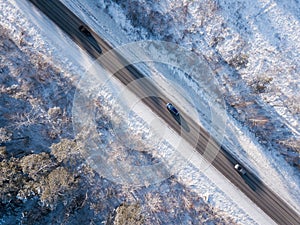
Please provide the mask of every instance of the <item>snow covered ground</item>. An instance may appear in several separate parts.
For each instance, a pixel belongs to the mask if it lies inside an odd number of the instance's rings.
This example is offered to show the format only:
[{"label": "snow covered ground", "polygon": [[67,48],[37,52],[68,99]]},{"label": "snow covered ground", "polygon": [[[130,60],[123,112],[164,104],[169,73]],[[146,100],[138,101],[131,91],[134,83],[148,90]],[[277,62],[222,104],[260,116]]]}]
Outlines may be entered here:
[{"label": "snow covered ground", "polygon": [[[129,5],[119,0],[119,5],[113,2],[103,1],[87,1],[83,3],[75,0],[64,3],[83,19],[95,30],[116,46],[134,41],[151,39],[170,40],[204,56],[211,67],[217,74],[217,78],[228,106],[228,125],[223,144],[228,147],[236,157],[245,164],[276,192],[285,199],[294,207],[300,210],[300,185],[299,169],[291,166],[286,162],[293,161],[297,166],[299,158],[299,61],[298,32],[291,32],[295,30],[300,30],[297,9],[290,4],[276,3],[276,1],[259,1],[252,3],[245,1],[234,3],[230,1],[161,1],[157,2],[145,1],[132,1]],[[167,71],[158,67],[166,79],[175,80],[184,87],[193,87],[192,97],[202,91],[197,88],[197,80],[188,80],[183,74]],[[105,13],[111,16],[123,30],[116,29]],[[209,126],[209,122],[201,121],[208,131],[214,132]],[[124,32],[128,38],[118,34]]]},{"label": "snow covered ground", "polygon": [[[29,173],[29,177],[33,176],[35,181],[39,180],[38,172],[45,171],[50,173],[47,179],[41,178],[42,184],[37,183],[28,185],[26,175],[23,181],[18,183],[21,187],[14,186],[11,172],[7,175],[4,171],[9,168],[3,167],[3,179],[9,179],[9,189],[2,193],[1,202],[4,207],[1,213],[1,224],[10,224],[14,221],[24,222],[32,220],[55,223],[67,214],[47,197],[47,187],[53,187],[48,190],[54,194],[54,199],[63,197],[67,188],[77,189],[76,184],[72,183],[72,175],[62,168],[65,151],[67,156],[76,154],[75,149],[55,148],[62,143],[54,144],[61,138],[73,138],[70,129],[70,103],[74,88],[80,78],[85,72],[83,68],[91,66],[92,60],[75,45],[45,17],[37,11],[32,11],[32,7],[26,2],[1,2],[1,25],[6,30],[2,37],[6,39],[1,46],[6,53],[1,62],[8,68],[2,70],[1,96],[0,100],[7,106],[4,110],[1,106],[1,111],[5,116],[4,122],[1,126],[1,144],[13,147],[6,148],[10,155],[17,151],[21,159],[8,158],[1,147],[1,166],[8,166],[20,163],[22,170],[21,174]],[[84,214],[83,218],[99,221],[107,211],[100,207],[106,204],[110,205],[110,210],[125,198],[129,202],[132,197],[142,205],[144,214],[149,218],[147,224],[162,222],[174,223],[173,218],[178,218],[174,221],[182,224],[203,222],[226,223],[233,224],[237,222],[253,225],[254,221],[241,208],[232,201],[216,186],[203,176],[197,188],[190,190],[191,186],[182,186],[180,182],[170,178],[160,184],[138,189],[133,189],[119,195],[118,199],[112,198],[111,188],[115,188],[112,193],[118,193],[119,187],[109,186],[106,180],[96,181],[94,175],[82,174],[82,167],[80,165],[77,177],[82,176],[91,182],[83,186],[85,200],[79,205],[86,205],[92,214]],[[102,99],[103,109],[99,117],[109,117],[114,106],[113,99],[103,93],[107,97]],[[143,123],[137,127],[136,119],[132,128],[143,136],[148,136]],[[56,189],[51,184],[44,186],[44,182],[51,182],[49,178],[54,178],[55,182],[63,182],[62,186],[58,186],[59,194],[55,196]],[[205,195],[195,191],[202,187],[204,182],[218,194],[214,194],[202,189]],[[119,148],[124,146],[117,146],[118,141],[108,134],[103,139]],[[255,220],[265,221],[264,213],[259,210],[255,217],[255,211],[251,211]],[[37,167],[37,174],[34,174],[35,168],[30,163],[36,156],[43,169]],[[110,121],[106,118],[101,118],[98,123],[104,123],[101,132],[108,129]],[[63,205],[72,207],[72,199],[68,198],[69,194],[63,199]],[[56,160],[47,159],[50,145]],[[60,161],[60,169],[51,171],[51,167],[55,166]],[[46,215],[44,210],[54,210],[55,218],[50,213]],[[27,140],[18,142],[18,138],[28,135]],[[61,181],[59,176],[68,175],[67,180]],[[232,218],[229,212],[225,211],[224,206],[236,217]],[[242,194],[237,191],[237,197],[243,198]],[[101,217],[97,211],[97,207],[101,208]],[[38,197],[42,198],[40,203],[36,203]],[[195,172],[195,178],[202,175]],[[44,217],[40,217],[39,210],[41,210]],[[219,205],[213,201],[225,203]],[[6,207],[7,200],[11,206]],[[252,206],[245,204],[246,209]],[[164,148],[156,148],[158,152]],[[12,99],[18,99],[16,104]],[[93,188],[87,190],[87,185]],[[64,183],[69,179],[71,183]],[[1,185],[1,189],[7,187]],[[13,211],[8,208],[14,207]],[[191,168],[186,171],[191,172]],[[109,197],[106,201],[104,197]],[[97,213],[95,218],[93,213]],[[20,153],[19,148],[23,149]],[[156,194],[153,198],[152,193]],[[20,102],[27,107],[22,106]],[[5,154],[5,160],[2,159]],[[32,161],[33,165],[37,163]],[[68,145],[72,144],[67,141]],[[33,126],[35,130],[31,130]]]},{"label": "snow covered ground", "polygon": [[[12,3],[21,9],[19,10],[26,13],[26,17],[18,11],[12,8],[10,3],[3,4],[1,22],[7,28],[16,32],[12,32],[16,40],[20,40],[24,26],[29,33],[28,37],[34,37],[37,39],[29,41],[34,45],[27,48],[44,53],[47,57],[51,57],[46,60],[52,60],[66,70],[74,83],[84,74],[84,68],[91,66],[92,60],[66,37],[63,33],[56,28],[47,20],[42,19],[36,11],[33,14],[27,3],[16,1]],[[230,119],[228,123],[230,128],[227,132],[225,144],[233,150],[237,157],[246,163],[252,168],[257,171],[258,175],[261,177],[283,196],[295,207],[299,206],[299,179],[295,171],[291,168],[279,157],[274,159],[271,154],[267,154],[263,151],[263,147],[255,139],[254,135],[249,132],[245,128],[241,127],[238,121]],[[191,188],[199,193],[200,196],[205,195],[208,203],[230,214],[235,217],[235,221],[245,224],[253,224],[255,221],[262,224],[271,223],[259,209],[253,210],[253,207],[243,200],[243,196],[237,189],[235,195],[233,195],[234,201],[230,200],[228,192],[232,192],[232,188],[225,188],[232,186],[225,181],[220,184],[214,184],[214,179],[209,180],[207,176],[197,173],[197,169],[191,166],[184,170],[178,175],[181,180]],[[91,1],[84,5],[78,1],[68,1],[67,3],[74,11],[88,22],[93,28],[116,46],[129,42],[119,29],[112,29],[116,25],[105,14],[99,13],[100,8],[94,7],[102,3]],[[135,33],[141,33],[147,37],[147,31],[134,30],[122,12],[122,10],[114,5],[107,8],[111,14],[116,18],[123,28],[128,30],[133,29],[135,35],[131,40],[135,40],[141,38]],[[210,168],[207,172],[210,178],[214,176],[221,180],[217,171]],[[114,101],[108,98],[101,103],[109,105]],[[146,131],[145,125],[140,124],[141,130]],[[272,172],[272,179],[268,179],[270,175],[271,170]],[[282,182],[283,177],[289,181]],[[235,202],[242,202],[246,204],[236,204]],[[188,80],[186,85],[192,85]],[[131,125],[136,129],[137,124]],[[236,142],[241,143],[237,148]],[[101,24],[100,21],[105,21],[105,24]],[[170,7],[166,1],[166,7]],[[244,152],[240,152],[239,146]],[[262,169],[262,165],[267,166]],[[268,170],[268,174],[263,173]],[[110,110],[113,106],[108,107]],[[190,173],[190,177],[186,175]],[[11,11],[15,12],[13,15]]]}]

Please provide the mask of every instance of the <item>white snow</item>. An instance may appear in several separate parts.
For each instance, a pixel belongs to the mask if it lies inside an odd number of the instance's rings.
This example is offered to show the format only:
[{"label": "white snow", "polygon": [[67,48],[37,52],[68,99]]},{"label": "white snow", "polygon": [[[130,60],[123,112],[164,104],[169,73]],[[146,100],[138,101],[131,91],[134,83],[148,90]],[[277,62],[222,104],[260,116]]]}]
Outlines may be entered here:
[{"label": "white snow", "polygon": [[[149,176],[149,167],[138,167],[138,172],[127,178],[127,165],[120,165],[120,161],[114,161],[120,157],[120,146],[117,153],[113,150],[111,150],[112,155],[106,160],[110,162],[98,164],[94,162],[100,159],[96,158],[103,146],[97,148],[90,159],[90,162],[99,173],[118,183],[126,185],[141,185],[157,183],[165,179],[171,174],[176,174],[181,181],[201,196],[205,196],[207,202],[219,209],[233,216],[236,222],[244,224],[275,224],[264,212],[253,203],[237,188],[205,160],[182,138],[168,126],[165,122],[160,119],[132,93],[127,91],[117,80],[113,79],[111,83],[114,83],[116,90],[122,90],[122,100],[117,98],[120,93],[116,94],[110,89],[106,85],[102,86],[99,96],[102,96],[99,103],[104,110],[113,120],[117,125],[121,121],[123,127],[118,127],[117,135],[123,144],[123,146],[130,145],[131,148],[138,148],[140,138],[133,142],[130,136],[141,137],[145,146],[152,146],[151,153],[163,161],[168,169],[172,170],[165,174],[163,171],[159,172],[164,167],[158,164],[151,168],[154,174],[160,174],[155,177]],[[98,84],[102,82],[97,78],[100,66],[96,65],[89,69],[89,74],[81,82],[80,89],[88,95],[88,93],[94,93],[94,89],[100,90]],[[83,101],[75,99],[74,106],[76,111],[82,112],[74,117],[81,117],[84,126],[88,123],[86,118],[92,118],[88,113],[79,111],[81,107],[86,109],[90,102],[82,103],[85,105],[79,105]],[[123,101],[127,101],[130,108],[130,115],[119,105]],[[117,168],[122,170],[115,174],[110,172]],[[96,81],[98,87],[94,88],[93,83],[87,80]],[[95,97],[90,99],[91,102],[98,98]],[[109,145],[105,145],[105,149],[109,149]],[[78,122],[81,118],[75,118]],[[122,132],[123,128],[127,132]],[[108,139],[110,144],[113,142]],[[177,149],[184,150],[179,152]],[[139,180],[142,176],[143,180]]]},{"label": "white snow", "polygon": [[[253,80],[253,71],[256,77],[265,77],[270,78],[276,92],[267,93],[258,95],[262,100],[256,99],[264,107],[272,112],[274,108],[269,108],[275,105],[281,107],[275,107],[279,116],[274,115],[275,119],[281,121],[294,131],[295,135],[299,134],[299,114],[291,112],[286,104],[297,104],[299,95],[299,66],[297,61],[299,49],[299,32],[293,32],[294,29],[300,31],[297,18],[293,15],[298,15],[289,4],[283,4],[279,6],[273,1],[268,1],[268,4],[259,1],[254,3],[246,1],[235,2],[223,0],[218,3],[222,13],[207,16],[211,24],[206,24],[204,31],[202,27],[200,31],[204,37],[204,41],[192,35],[188,41],[183,40],[180,44],[189,48],[192,43],[196,43],[198,50],[211,61],[209,57],[213,54],[211,48],[206,44],[211,42],[214,36],[223,35],[225,39],[221,44],[217,45],[217,49],[225,60],[229,61],[242,50],[251,56],[246,68],[241,69],[241,75],[247,82]],[[293,168],[281,157],[277,151],[267,151],[249,130],[239,123],[229,115],[227,115],[228,121],[227,131],[224,138],[223,144],[242,162],[266,183],[270,188],[284,199],[293,207],[300,211],[300,181],[299,172]],[[84,5],[78,1],[63,1],[69,7],[99,33],[115,46],[137,40],[149,38],[144,29],[135,29],[128,21],[124,21],[124,13],[120,7],[114,3],[107,4],[103,1],[86,1]],[[218,72],[222,78],[219,82],[230,83],[225,85],[233,95],[248,90],[244,83],[231,84],[227,74],[232,73],[225,67],[219,67]],[[189,25],[198,23],[204,18],[199,12],[197,0],[188,6],[191,12],[190,23],[186,23],[187,29],[192,29]],[[161,80],[174,80],[172,73],[164,68],[156,67],[164,77],[154,76],[146,72],[153,80],[157,80],[162,89],[167,90],[169,85],[161,83]],[[192,98],[203,94],[194,81],[188,80],[179,72],[180,79],[175,78],[184,87],[189,87],[193,89]],[[157,4],[153,4],[153,8],[157,8],[165,12],[169,12],[176,6],[181,5],[181,1],[161,1]],[[209,123],[208,111],[201,115],[205,119],[199,121],[206,129],[215,134]],[[237,22],[240,29],[254,27],[252,32],[238,32],[234,30]],[[272,66],[271,70],[261,70],[256,66],[269,61],[268,68]],[[275,31],[281,35],[285,35],[287,40],[278,42],[274,36]],[[119,30],[102,10],[104,8],[119,25]],[[228,25],[223,31],[220,26],[222,22]],[[174,95],[170,94],[175,103],[180,102]],[[118,35],[123,31],[130,40],[126,40],[125,35]],[[203,107],[199,106],[198,111],[203,111]],[[184,26],[175,28],[185,30]],[[270,18],[261,17],[270,14]],[[245,20],[239,19],[237,17],[247,18]],[[266,27],[266,21],[271,24]],[[298,106],[294,106],[296,112]],[[293,88],[291,91],[286,88]],[[291,66],[296,68],[291,70]],[[280,75],[275,71],[280,71]],[[196,27],[193,32],[197,31]]]},{"label": "white snow", "polygon": [[[33,9],[27,1],[12,1],[8,2],[1,0],[1,13],[0,18],[1,24],[13,31],[17,40],[24,28],[37,38],[33,42],[33,51],[42,51],[60,66],[74,75],[74,82],[79,80],[85,69],[92,65],[93,61],[86,53],[70,41],[70,39],[39,12]],[[282,158],[266,153],[262,153],[262,147],[249,132],[229,116],[229,128],[226,134],[224,143],[240,160],[244,162],[255,172],[276,192],[299,210],[300,206],[299,176]],[[238,190],[213,168],[209,167],[203,175],[193,166],[189,165],[179,173],[179,177],[185,183],[197,191],[201,195],[207,195],[209,203],[235,217],[237,222],[245,224],[251,224],[255,222],[259,224],[270,224],[274,223],[262,211],[255,206]],[[116,46],[147,36],[146,32],[142,30],[138,32],[134,30],[118,6],[108,8],[109,12],[120,25],[129,32],[125,35],[119,28],[100,8],[99,4],[105,4],[101,1],[86,1],[84,5],[78,1],[62,1],[103,37]],[[253,21],[259,9],[265,9],[260,13],[270,13],[272,19],[268,20],[273,22],[277,18],[290,23],[284,27],[279,26],[275,29],[288,29],[292,26],[291,30],[280,31],[292,34],[292,30],[299,30],[298,23],[293,14],[283,14],[275,3],[269,4],[267,8],[265,3],[261,2],[262,5],[249,4],[251,16],[245,13],[245,17],[251,17]],[[278,107],[279,114],[288,121],[295,131],[299,132],[299,121],[296,116]],[[143,105],[139,104],[134,111],[149,124],[156,117]],[[279,76],[271,76],[279,86],[280,92],[289,98],[293,95],[294,91],[285,90],[286,86]],[[295,48],[295,55],[299,49],[296,35],[300,32],[294,32],[295,36],[287,36],[289,48]],[[258,55],[261,46],[267,44],[266,40],[262,43],[263,37],[257,37],[254,44],[257,45],[251,51]],[[140,132],[152,132],[144,124],[132,123],[132,127]],[[225,46],[234,46],[237,39],[232,38],[230,43],[225,43],[219,51],[230,52]],[[250,66],[245,69],[243,74],[249,73],[259,62],[249,62]],[[296,75],[299,68],[295,68],[289,79],[298,81]],[[168,141],[176,140],[176,134],[168,129],[170,137]],[[167,10],[171,3],[163,0],[161,4],[166,7],[161,10]],[[195,84],[187,80],[185,86],[195,87]],[[149,75],[145,66],[140,64],[141,69]],[[209,130],[208,123],[203,120],[202,124]],[[165,78],[155,77],[152,79],[161,81]],[[203,51],[207,50],[208,56],[211,51],[203,46]],[[162,148],[158,151],[168,151],[168,148]],[[270,96],[266,96],[267,100],[273,102]],[[284,5],[288,9],[293,12],[290,6]],[[285,16],[289,16],[289,20],[284,20]],[[199,88],[193,91],[199,94]],[[230,18],[230,10],[226,17]],[[147,112],[147,116],[139,112]],[[127,35],[132,40],[126,40]],[[168,89],[164,84],[162,89]],[[213,30],[213,26],[206,29]],[[220,3],[227,5],[226,1]],[[176,95],[170,97],[177,99]],[[263,59],[260,55],[257,59]],[[196,17],[194,22],[198,22]],[[135,34],[130,37],[130,33]],[[286,51],[286,55],[290,52]],[[113,99],[105,99],[111,101]],[[133,121],[137,121],[135,117]]]}]

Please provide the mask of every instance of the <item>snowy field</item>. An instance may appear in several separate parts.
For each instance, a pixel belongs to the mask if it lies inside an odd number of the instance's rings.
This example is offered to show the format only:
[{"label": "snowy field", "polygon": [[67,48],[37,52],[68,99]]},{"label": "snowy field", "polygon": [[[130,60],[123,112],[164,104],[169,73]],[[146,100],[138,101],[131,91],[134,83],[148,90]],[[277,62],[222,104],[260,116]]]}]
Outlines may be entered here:
[{"label": "snowy field", "polygon": [[[72,98],[80,77],[85,73],[84,66],[90,67],[92,60],[75,45],[60,31],[27,3],[18,1],[10,3],[6,2],[1,5],[1,47],[3,54],[1,61],[1,115],[5,116],[1,120],[1,190],[1,224],[29,223],[36,222],[43,224],[60,224],[67,221],[71,224],[80,222],[84,224],[83,218],[97,224],[104,223],[115,208],[133,207],[138,213],[137,224],[141,224],[140,211],[145,221],[143,224],[174,223],[188,224],[196,223],[233,224],[238,223],[251,224],[269,219],[260,210],[251,212],[253,219],[244,212],[253,207],[245,202],[243,210],[203,175],[199,174],[195,168],[188,168],[184,174],[188,172],[192,177],[185,176],[171,177],[158,184],[138,188],[122,187],[113,184],[108,180],[101,178],[85,165],[80,149],[74,146],[71,119]],[[100,110],[98,121],[102,126],[101,133],[107,131],[109,127],[111,109],[116,110],[111,97],[103,92],[104,98],[100,99],[103,106]],[[122,148],[109,132],[103,138],[115,147]],[[135,130],[145,135],[147,130],[141,123],[138,128],[133,124]],[[237,190],[236,197],[240,200],[245,197]],[[146,143],[140,143],[143,147]],[[206,188],[202,188],[205,182]]]},{"label": "snowy field", "polygon": [[[295,208],[300,209],[299,144],[299,92],[299,44],[297,36],[300,32],[291,32],[295,30],[300,31],[296,3],[290,4],[278,3],[274,1],[249,3],[245,1],[234,3],[230,1],[161,1],[157,2],[145,1],[131,1],[129,5],[121,1],[117,4],[109,1],[87,1],[83,4],[79,1],[65,1],[66,5],[91,26],[95,30],[116,46],[134,41],[151,39],[173,41],[194,52],[204,56],[212,69],[217,73],[216,77],[224,94],[228,113],[228,124],[223,144],[240,160],[244,163],[277,193],[285,199]],[[184,87],[193,87],[192,95],[197,96],[202,91],[197,88],[197,79],[188,79],[177,71],[166,72],[164,68],[158,67],[165,78],[176,81]],[[120,29],[112,29],[116,26],[107,17],[106,12],[119,25]],[[209,122],[201,121],[208,131],[214,132],[209,126]],[[119,33],[126,33],[127,39]]]},{"label": "snowy field", "polygon": [[[38,13],[33,13],[26,3],[14,1],[12,3],[1,3],[1,25],[8,29],[13,41],[20,44],[21,51],[32,54],[38,52],[51,64],[55,64],[64,76],[72,85],[76,86],[79,79],[92,64],[92,60],[46,19],[39,17]],[[224,144],[230,148],[237,157],[255,171],[263,180],[295,207],[299,207],[299,172],[287,164],[278,152],[267,152],[268,147],[247,128],[247,121],[259,123],[263,120],[259,117],[259,121],[249,120],[248,115],[244,115],[233,107],[236,114],[234,118],[229,117],[228,128],[225,138]],[[231,198],[229,193],[233,193],[233,188],[218,172],[211,168],[202,175],[197,172],[197,168],[190,165],[178,174],[176,178],[203,199],[206,204],[225,218],[229,216],[236,222],[244,224],[251,224],[258,223],[263,224],[270,223],[263,213],[246,200],[238,190],[234,190],[235,194]],[[103,2],[91,1],[84,5],[78,1],[69,1],[65,3],[97,31],[116,46],[132,41],[156,37],[140,26],[133,27],[129,20],[125,16],[125,10],[114,4],[108,4],[106,8]],[[206,45],[200,41],[215,35],[210,32],[216,31],[213,27],[204,32],[199,42],[197,39],[181,40],[180,44],[189,48],[196,43],[196,47],[193,51],[201,51],[204,55],[212,57],[207,59],[211,67],[216,69],[220,83],[224,84],[226,100],[232,100],[237,93],[250,91],[247,83],[254,80],[249,78],[251,60],[247,61],[247,66],[237,69],[243,76],[239,77],[246,83],[237,83],[230,79],[237,79],[231,67],[215,61],[216,48],[218,48],[218,54],[229,54],[223,59],[227,62],[231,61],[230,57],[237,54],[238,49],[234,49],[236,41],[234,34],[228,38],[224,38],[223,43]],[[297,96],[290,91],[285,93],[284,89],[288,84],[281,82],[279,77],[274,75],[269,82],[277,82],[272,84],[287,96],[280,100],[283,106],[275,109],[277,113],[274,123],[278,120],[283,122],[290,128],[296,141],[299,130],[299,120],[296,113],[284,111],[285,104],[296,102],[290,99]],[[159,211],[163,204],[161,198],[168,196],[168,191],[172,192],[172,187],[164,182],[160,187],[155,186],[139,192],[136,196],[147,196],[145,200],[149,206],[156,206],[153,210]],[[102,116],[112,117],[110,114],[112,109],[118,111],[113,104],[114,100],[109,93],[102,93],[101,105],[103,105],[99,120],[104,122],[104,128],[106,123]],[[131,126],[138,131],[138,135],[147,136],[151,132],[145,122],[131,124]],[[162,1],[165,7],[154,6],[172,13],[173,2]],[[184,86],[190,86],[197,87],[194,82],[185,78],[179,72],[178,81],[185,80]],[[266,107],[274,108],[270,99],[260,97],[264,92],[256,95],[268,103],[258,102]],[[196,15],[197,0],[195,6],[190,6],[190,10],[195,12],[191,18],[196,25],[199,21]],[[186,225],[195,219],[188,216],[182,217],[180,221]],[[230,10],[237,6],[230,6],[227,10],[222,11],[224,17],[229,18]],[[185,189],[175,188],[172,195],[182,191],[181,195],[185,197]],[[155,192],[158,187],[162,193],[155,193],[156,199],[146,193]],[[248,47],[247,54],[258,54],[256,50]],[[115,22],[101,12],[104,7],[107,14],[112,16]],[[290,82],[297,81],[296,75],[291,74]],[[157,149],[156,152],[167,151],[169,147]],[[34,112],[40,116],[50,111]],[[164,73],[169,70],[158,66],[157,70],[161,69]],[[145,111],[142,106],[138,106],[137,111]],[[103,137],[108,140],[113,137],[108,134]],[[146,144],[150,150],[153,143],[149,142]],[[166,75],[166,79],[173,77],[171,69],[170,75]],[[227,2],[218,2],[224,8]],[[244,123],[241,123],[239,115],[244,117]],[[169,218],[167,217],[156,216],[162,220]],[[220,24],[221,18],[217,18],[216,24]],[[30,43],[22,47],[23,37],[25,43]],[[214,180],[223,180],[215,185]],[[259,55],[260,59],[264,59],[265,55]],[[232,40],[231,45],[224,42]],[[230,45],[233,49],[224,49]],[[203,120],[202,125],[209,126]],[[122,27],[122,31],[118,29],[117,25]],[[174,32],[172,33],[180,35],[181,32]],[[13,6],[17,6],[20,10],[16,10]],[[17,89],[15,85],[9,89]],[[253,44],[259,49],[258,43]],[[260,83],[254,85],[260,88]],[[200,92],[195,88],[195,94]],[[279,135],[277,130],[273,135]],[[40,95],[47,96],[47,92]],[[152,153],[158,157],[159,153]],[[258,10],[252,5],[254,11]],[[17,68],[18,64],[11,66]],[[127,35],[121,35],[125,31]],[[227,79],[228,83],[226,83],[223,79]],[[143,119],[147,122],[147,116]],[[258,38],[257,43],[262,41]],[[187,199],[186,205],[190,204]],[[113,139],[107,142],[114,142]],[[105,20],[105,24],[100,22]],[[145,67],[141,65],[144,71]]]}]

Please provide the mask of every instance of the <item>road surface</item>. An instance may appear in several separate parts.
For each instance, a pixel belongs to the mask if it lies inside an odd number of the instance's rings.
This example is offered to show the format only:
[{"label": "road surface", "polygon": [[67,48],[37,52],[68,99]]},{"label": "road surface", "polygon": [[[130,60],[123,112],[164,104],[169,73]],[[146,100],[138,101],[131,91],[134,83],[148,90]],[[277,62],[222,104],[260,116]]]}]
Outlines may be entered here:
[{"label": "road surface", "polygon": [[[220,150],[216,156],[212,163],[214,167],[220,171],[224,175],[258,206],[278,224],[287,224],[300,225],[300,216],[283,200],[260,181],[251,171],[247,171],[246,176],[241,176],[235,171],[234,166],[237,162],[221,145],[221,147],[214,141],[210,146],[211,152]],[[58,26],[71,37],[72,40],[85,50],[93,57],[97,59],[102,54],[98,47],[101,47],[103,54],[113,48],[110,45],[90,29],[92,38],[79,31],[79,25],[85,25],[80,19],[58,0],[29,0]],[[207,145],[210,137],[206,131],[202,128],[180,109],[181,115],[177,118],[171,115],[167,110],[165,106],[169,101],[167,97],[149,97],[142,100],[147,106],[167,123],[173,129],[184,137],[188,142],[196,144],[196,150],[202,155]],[[149,80],[144,80],[139,84],[130,90],[138,96],[149,96],[149,92],[154,96],[166,96]],[[114,74],[125,85],[138,78],[144,77],[134,66],[130,65]],[[115,66],[119,64],[126,64],[126,60],[115,53],[111,58],[102,59],[99,63],[109,71],[114,71]],[[181,132],[181,127],[184,127],[185,132]],[[209,153],[203,157],[210,157]]]}]

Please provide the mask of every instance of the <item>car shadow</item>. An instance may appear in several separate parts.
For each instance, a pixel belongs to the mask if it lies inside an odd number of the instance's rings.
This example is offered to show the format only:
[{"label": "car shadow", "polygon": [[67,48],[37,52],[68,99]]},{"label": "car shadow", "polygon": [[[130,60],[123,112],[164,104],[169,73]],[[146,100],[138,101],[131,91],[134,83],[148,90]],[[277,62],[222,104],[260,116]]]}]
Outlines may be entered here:
[{"label": "car shadow", "polygon": [[253,191],[258,192],[263,190],[264,186],[260,178],[252,172],[248,171],[247,170],[247,174],[246,174],[244,179],[246,183]]},{"label": "car shadow", "polygon": [[244,180],[247,185],[255,192],[257,189],[256,185],[254,184],[248,176],[248,174],[243,175],[241,176]]},{"label": "car shadow", "polygon": [[189,128],[188,124],[184,118],[180,115],[177,116],[171,113],[172,116],[176,121],[186,132],[190,132],[190,128]]}]

